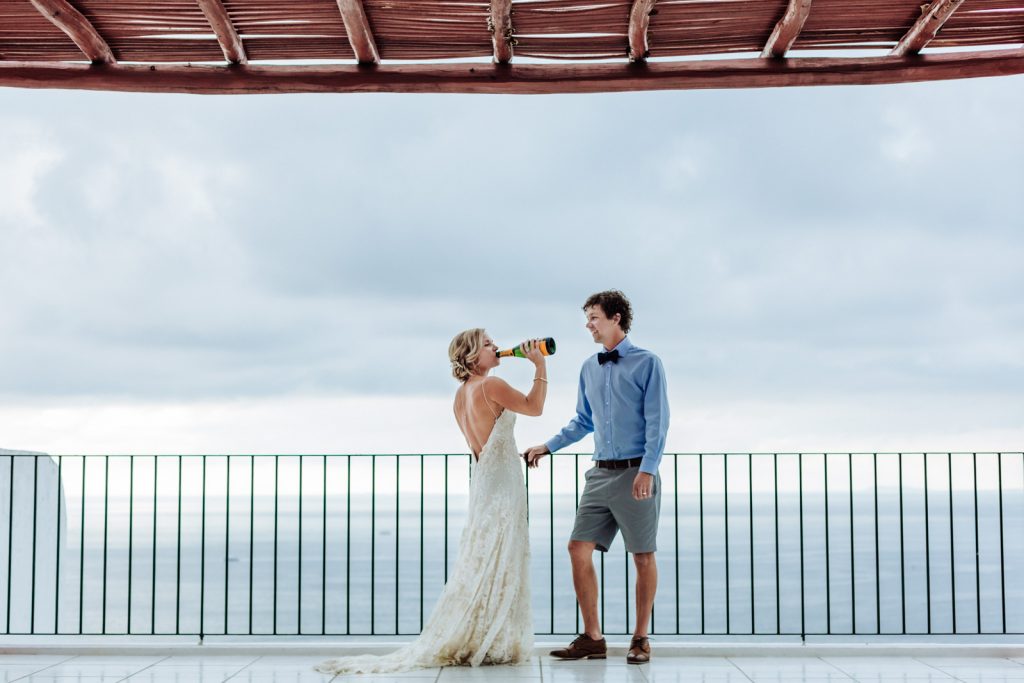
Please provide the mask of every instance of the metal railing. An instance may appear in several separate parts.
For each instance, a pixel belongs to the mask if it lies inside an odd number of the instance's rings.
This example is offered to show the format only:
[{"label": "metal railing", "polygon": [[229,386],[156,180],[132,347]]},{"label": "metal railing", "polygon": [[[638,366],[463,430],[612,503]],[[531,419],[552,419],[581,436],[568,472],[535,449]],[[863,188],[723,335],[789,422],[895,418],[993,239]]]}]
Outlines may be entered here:
[{"label": "metal railing", "polygon": [[[362,455],[0,456],[0,633],[11,635],[377,635],[418,633],[454,563],[465,515],[471,467],[467,454]],[[662,463],[662,508],[657,559],[661,576],[651,632],[664,635],[854,635],[1023,634],[1024,623],[1024,453],[872,453],[666,454]],[[527,475],[535,630],[538,635],[570,634],[580,630],[566,547],[589,456],[556,454]],[[634,570],[620,540],[596,559],[601,586],[600,611],[604,630],[612,635],[631,632]]]}]

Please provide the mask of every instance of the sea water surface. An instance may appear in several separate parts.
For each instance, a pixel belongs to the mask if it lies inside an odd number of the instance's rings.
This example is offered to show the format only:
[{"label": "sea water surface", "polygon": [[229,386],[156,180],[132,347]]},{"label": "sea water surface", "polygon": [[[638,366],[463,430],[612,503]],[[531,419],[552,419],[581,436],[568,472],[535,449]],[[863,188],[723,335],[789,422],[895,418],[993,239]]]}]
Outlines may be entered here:
[{"label": "sea water surface", "polygon": [[[154,487],[153,458],[139,459],[126,480],[122,461],[88,462],[85,495],[71,459],[63,467],[66,509],[59,581],[52,568],[37,568],[38,600],[12,595],[12,633],[24,628],[29,617],[36,632],[52,631],[57,617],[61,633],[413,634],[419,631],[457,558],[468,499],[469,463],[465,456],[443,460],[420,456],[360,458],[303,457],[302,496],[298,496],[298,458],[233,458],[230,482],[224,457],[210,456],[206,463],[167,456],[158,460],[159,483]],[[985,462],[977,475],[970,455],[930,456],[926,490],[923,455],[903,457],[902,482],[896,457],[831,455],[824,456],[710,456],[664,461],[658,558],[660,577],[654,620],[654,633],[721,634],[1024,632],[1024,462],[1004,460],[1001,491],[996,471]],[[554,468],[529,473],[531,577],[535,631],[539,634],[577,632],[579,625],[566,549],[587,458],[556,458]],[[608,554],[595,554],[602,586],[601,613],[607,633],[626,633],[633,627],[633,571],[619,537]],[[53,543],[56,530],[39,530],[36,535]],[[24,558],[17,558],[15,571],[27,571]]]}]

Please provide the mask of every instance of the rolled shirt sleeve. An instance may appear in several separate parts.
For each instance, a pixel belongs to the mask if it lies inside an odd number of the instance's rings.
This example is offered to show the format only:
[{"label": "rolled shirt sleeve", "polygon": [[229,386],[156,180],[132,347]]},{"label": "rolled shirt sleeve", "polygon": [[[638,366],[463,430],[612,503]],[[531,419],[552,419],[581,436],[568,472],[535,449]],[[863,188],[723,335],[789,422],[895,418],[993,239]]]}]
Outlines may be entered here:
[{"label": "rolled shirt sleeve", "polygon": [[670,415],[667,394],[667,389],[664,369],[660,359],[654,356],[644,391],[643,412],[645,423],[645,437],[644,452],[639,471],[656,475],[665,447]]}]

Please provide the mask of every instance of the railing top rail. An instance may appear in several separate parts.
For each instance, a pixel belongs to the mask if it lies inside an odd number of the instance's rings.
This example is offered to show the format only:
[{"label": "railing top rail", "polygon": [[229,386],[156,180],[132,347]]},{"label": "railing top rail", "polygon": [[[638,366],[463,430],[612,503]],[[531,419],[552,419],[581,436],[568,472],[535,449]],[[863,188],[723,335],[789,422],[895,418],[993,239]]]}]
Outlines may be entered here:
[{"label": "railing top rail", "polygon": [[[324,453],[82,453],[0,452],[0,456],[27,457],[63,457],[172,458],[285,458],[308,457],[353,458],[382,457],[470,457],[469,452],[432,453],[397,452],[391,453],[334,452]],[[845,455],[868,456],[933,455],[1024,455],[1024,449],[971,451],[961,450],[928,449],[924,450],[885,451],[822,450],[800,451],[750,451],[664,452],[665,457],[682,456],[692,457],[707,456],[800,456]],[[593,452],[558,452],[557,456],[593,457]]]}]

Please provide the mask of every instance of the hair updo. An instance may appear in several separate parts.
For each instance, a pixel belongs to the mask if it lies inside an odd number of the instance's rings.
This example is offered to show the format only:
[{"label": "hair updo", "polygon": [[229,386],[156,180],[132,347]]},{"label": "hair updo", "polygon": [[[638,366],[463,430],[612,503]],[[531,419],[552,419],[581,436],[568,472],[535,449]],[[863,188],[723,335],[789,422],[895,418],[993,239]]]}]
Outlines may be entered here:
[{"label": "hair updo", "polygon": [[449,347],[449,358],[451,363],[453,376],[459,381],[464,383],[469,379],[476,364],[483,346],[484,328],[473,328],[455,335]]}]

